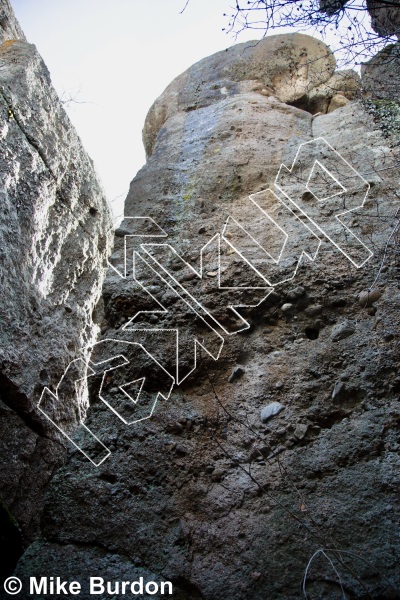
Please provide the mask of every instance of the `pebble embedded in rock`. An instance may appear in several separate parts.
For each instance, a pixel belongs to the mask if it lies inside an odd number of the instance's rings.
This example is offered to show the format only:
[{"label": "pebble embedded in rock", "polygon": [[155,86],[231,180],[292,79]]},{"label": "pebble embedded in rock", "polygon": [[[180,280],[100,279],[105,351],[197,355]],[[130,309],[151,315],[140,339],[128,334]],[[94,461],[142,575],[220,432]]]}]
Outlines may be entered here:
[{"label": "pebble embedded in rock", "polygon": [[324,328],[325,327],[325,323],[320,319],[318,319],[314,321],[313,326],[315,329],[320,330]]},{"label": "pebble embedded in rock", "polygon": [[304,310],[304,314],[311,317],[319,315],[322,311],[323,309],[322,305],[318,304],[314,304],[309,306]]},{"label": "pebble embedded in rock", "polygon": [[269,419],[278,414],[284,409],[284,407],[281,403],[277,402],[272,402],[263,408],[261,412],[261,422],[266,423]]},{"label": "pebble embedded in rock", "polygon": [[175,448],[175,451],[177,455],[182,456],[182,457],[187,455],[189,452],[189,450],[185,447],[179,444],[177,444]]},{"label": "pebble embedded in rock", "polygon": [[302,440],[305,436],[307,434],[308,428],[308,426],[309,425],[300,423],[300,424],[297,425],[295,431],[294,430],[294,435],[298,440]]},{"label": "pebble embedded in rock", "polygon": [[286,303],[281,306],[281,308],[282,312],[286,313],[290,311],[293,307],[293,304],[289,303]]},{"label": "pebble embedded in rock", "polygon": [[331,337],[332,341],[338,341],[350,336],[355,332],[355,328],[354,324],[347,320],[345,320],[335,325],[332,329],[330,338]]},{"label": "pebble embedded in rock", "polygon": [[337,381],[332,392],[332,399],[334,400],[338,400],[342,397],[344,392],[345,392],[346,386],[344,382],[342,381]]},{"label": "pebble embedded in rock", "polygon": [[222,479],[226,472],[224,469],[223,469],[218,468],[213,471],[211,476],[212,480],[218,482]]},{"label": "pebble embedded in rock", "polygon": [[196,274],[192,272],[187,272],[189,273],[186,273],[178,280],[182,282],[189,281],[190,281],[196,278]]},{"label": "pebble embedded in rock", "polygon": [[288,291],[287,296],[288,299],[292,301],[296,300],[301,297],[305,295],[305,291],[304,287],[300,286],[298,286]]},{"label": "pebble embedded in rock", "polygon": [[182,433],[183,429],[183,425],[178,422],[175,423],[170,426],[170,431],[177,434]]},{"label": "pebble embedded in rock", "polygon": [[114,235],[117,237],[124,237],[127,235],[132,235],[131,232],[124,228],[120,227],[115,230]]},{"label": "pebble embedded in rock", "polygon": [[377,301],[382,295],[382,291],[381,290],[376,288],[376,289],[362,291],[359,295],[358,298],[359,303],[361,307],[371,307],[373,303]]},{"label": "pebble embedded in rock", "polygon": [[232,383],[239,378],[245,373],[245,370],[241,367],[237,366],[239,367],[235,367],[232,372],[228,379],[228,383]]}]

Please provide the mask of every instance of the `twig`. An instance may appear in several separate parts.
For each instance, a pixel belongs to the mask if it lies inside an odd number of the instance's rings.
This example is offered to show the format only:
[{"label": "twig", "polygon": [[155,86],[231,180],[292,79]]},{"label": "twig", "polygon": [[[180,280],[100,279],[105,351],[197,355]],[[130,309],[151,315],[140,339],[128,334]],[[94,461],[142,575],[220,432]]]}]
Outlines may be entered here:
[{"label": "twig", "polygon": [[308,600],[308,597],[306,589],[306,583],[307,579],[308,571],[314,559],[321,553],[327,559],[335,573],[338,579],[341,588],[342,594],[342,600],[346,600],[346,598],[341,578],[339,573],[330,558],[323,549],[318,549],[313,555],[310,559],[307,565],[304,576],[302,586],[302,590],[305,598]]},{"label": "twig", "polygon": [[[251,473],[251,463],[248,471],[238,462],[235,461],[237,465],[249,478],[258,488],[265,495],[291,517],[302,526],[320,543],[322,547],[319,551],[324,553],[330,551],[345,570],[354,577],[370,599],[374,600],[368,589],[354,571],[351,566],[344,562],[339,550],[334,547],[328,550],[325,546],[326,539],[326,535],[321,532],[319,527],[310,512],[309,517],[313,528],[307,523],[297,516],[294,512],[289,509],[278,499],[268,491],[266,487],[257,480]],[[237,417],[233,417],[222,403],[218,395],[207,371],[206,372],[206,377],[212,390],[213,394],[219,405],[230,418],[246,427],[258,437],[258,435],[250,426],[245,424]],[[229,453],[213,434],[213,440],[227,457],[232,460],[232,456]],[[339,574],[337,573],[336,568],[332,565],[339,578],[342,589],[343,590]],[[294,487],[297,493],[299,493],[295,485]],[[332,561],[327,557],[330,563]]]},{"label": "twig", "polygon": [[[392,238],[396,234],[400,227],[400,221],[399,214],[400,208],[397,210],[394,218],[398,220],[396,224],[386,242],[383,253],[383,257],[380,264],[378,272],[368,291],[371,291],[379,278],[388,253],[388,248]],[[368,303],[368,297],[367,300]]]},{"label": "twig", "polygon": [[188,5],[190,0],[186,0],[186,2],[183,9],[181,10],[179,14],[183,14],[183,13],[186,9]]}]

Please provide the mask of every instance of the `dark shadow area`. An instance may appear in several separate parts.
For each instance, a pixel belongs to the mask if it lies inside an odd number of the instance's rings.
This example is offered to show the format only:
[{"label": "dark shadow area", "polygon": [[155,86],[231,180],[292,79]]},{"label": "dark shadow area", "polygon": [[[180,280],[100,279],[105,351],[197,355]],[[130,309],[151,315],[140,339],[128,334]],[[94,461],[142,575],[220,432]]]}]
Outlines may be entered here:
[{"label": "dark shadow area", "polygon": [[12,516],[4,506],[0,502],[0,551],[3,559],[0,562],[0,585],[2,585],[4,581],[13,571],[19,559],[23,552],[23,547],[21,534],[18,526]]},{"label": "dark shadow area", "polygon": [[318,339],[319,335],[319,330],[315,328],[311,327],[306,327],[305,332],[306,337],[311,340],[315,340]]}]

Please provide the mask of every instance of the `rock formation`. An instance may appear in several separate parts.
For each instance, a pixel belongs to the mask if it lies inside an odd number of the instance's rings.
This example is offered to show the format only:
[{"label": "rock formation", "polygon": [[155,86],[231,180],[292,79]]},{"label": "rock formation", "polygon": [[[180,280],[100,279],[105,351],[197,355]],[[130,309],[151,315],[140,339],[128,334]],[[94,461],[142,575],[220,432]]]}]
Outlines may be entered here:
[{"label": "rock formation", "polygon": [[[384,0],[367,0],[366,4],[366,8],[371,19],[371,27],[380,37],[388,37],[394,35],[400,38],[400,13],[398,5],[394,2],[387,2]],[[319,5],[320,11],[328,15],[333,15],[347,9],[353,10],[357,9],[356,6],[348,4],[347,0],[320,0]],[[364,10],[364,7],[360,8],[360,10]]]},{"label": "rock formation", "polygon": [[399,8],[394,2],[393,4],[377,0],[367,0],[367,5],[368,11],[371,17],[371,24],[374,30],[382,37],[396,35],[400,40],[400,13]]},{"label": "rock formation", "polygon": [[[86,424],[111,453],[97,468],[75,447],[51,481],[41,521],[42,535],[27,549],[15,572],[22,580],[49,573],[82,582],[81,598],[89,598],[88,577],[98,575],[110,580],[172,581],[175,599],[242,600],[299,599],[303,580],[310,598],[398,598],[398,457],[398,295],[397,263],[398,155],[354,98],[359,84],[355,74],[335,73],[334,57],[322,43],[295,33],[239,45],[201,61],[173,81],[149,111],[143,132],[148,161],[132,182],[103,291],[102,340],[91,357],[101,373],[88,379],[91,405]],[[71,294],[59,293],[61,316],[53,306],[59,339]],[[97,207],[96,214],[82,212],[86,230],[102,213],[92,196],[84,207]],[[24,376],[22,357],[15,358],[26,397],[36,384]],[[44,290],[49,290],[47,270],[36,274]],[[28,367],[39,372],[40,346]],[[181,382],[171,392],[171,378]],[[128,393],[139,401],[133,405],[127,399]],[[48,256],[40,243],[38,256]]]},{"label": "rock formation", "polygon": [[17,40],[26,41],[25,36],[16,18],[13,10],[9,0],[2,0],[0,11],[0,42],[2,45],[5,41],[12,40]]},{"label": "rock formation", "polygon": [[[8,2],[3,2],[0,14],[0,131],[0,177],[1,181],[0,248],[1,299],[0,308],[0,447],[2,467],[0,474],[1,489],[0,524],[2,547],[8,556],[1,568],[9,569],[19,552],[37,535],[44,493],[50,479],[65,453],[65,439],[37,408],[44,386],[55,387],[69,363],[76,359],[78,351],[93,340],[98,329],[93,321],[92,314],[100,296],[103,278],[111,245],[110,232],[112,225],[104,194],[94,169],[51,84],[49,73],[34,46],[26,42]],[[58,417],[72,429],[77,425],[79,402],[84,409],[84,396],[77,398],[74,389],[66,392]]]},{"label": "rock formation", "polygon": [[[400,72],[400,43],[388,44],[365,63],[361,65],[364,95],[371,98],[386,99],[398,101],[400,94],[399,78]],[[397,3],[375,0],[367,0],[366,6],[371,22],[372,31],[365,42],[370,51],[381,46],[382,40],[378,38],[384,38],[388,41],[394,37],[400,38],[400,11]],[[320,11],[331,16],[349,8],[349,14],[357,8],[350,5],[346,6],[347,1],[337,0],[320,0]],[[347,46],[351,50],[351,43]],[[360,40],[362,39],[360,30]]]},{"label": "rock formation", "polygon": [[400,43],[386,45],[384,49],[379,52],[369,61],[361,66],[361,70],[365,95],[367,97],[394,101],[398,103],[400,95]]}]

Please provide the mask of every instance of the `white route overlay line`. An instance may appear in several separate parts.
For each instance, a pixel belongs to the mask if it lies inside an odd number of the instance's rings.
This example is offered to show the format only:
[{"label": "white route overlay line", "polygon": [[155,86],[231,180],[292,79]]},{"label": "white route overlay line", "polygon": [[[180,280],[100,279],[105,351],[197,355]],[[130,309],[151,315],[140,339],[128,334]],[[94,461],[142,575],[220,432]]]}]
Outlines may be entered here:
[{"label": "white route overlay line", "polygon": [[[81,448],[77,444],[41,407],[41,406],[47,393],[52,397],[54,404],[61,402],[58,393],[58,391],[71,366],[75,363],[83,363],[87,369],[93,371],[87,377],[94,375],[95,373],[84,359],[78,358],[70,362],[64,372],[64,373],[59,382],[54,393],[46,386],[43,390],[37,405],[38,410],[47,418],[58,431],[70,441],[72,445],[80,451],[94,466],[98,467],[110,456],[111,452],[89,428],[84,425],[78,403],[78,408],[80,415],[80,421],[79,426],[82,426],[87,432],[105,451],[105,456],[100,461],[96,462]],[[80,378],[75,380],[75,389],[78,382],[86,378]],[[78,393],[76,389],[76,394],[78,397]]]},{"label": "white route overlay line", "polygon": [[[159,332],[176,331],[176,372],[175,381],[178,386],[197,368],[197,346],[201,347],[214,361],[218,360],[222,351],[225,341],[223,337],[208,323],[204,320],[203,316],[196,311],[188,301],[177,292],[175,288],[138,253],[134,251],[133,262],[133,278],[139,286],[143,289],[161,306],[163,310],[145,311],[138,311],[123,327],[123,331],[140,332],[144,332],[149,333],[155,331]],[[195,337],[194,342],[194,367],[185,377],[181,378],[179,374],[179,330],[174,328],[154,328],[150,327],[146,328],[137,328],[133,326],[136,319],[140,314],[148,313],[165,313],[170,312],[160,304],[148,290],[136,277],[136,262],[139,258],[154,274],[158,278],[184,302],[193,313],[205,324],[207,328],[211,330],[220,341],[220,345],[217,354],[212,354],[206,346]]]},{"label": "white route overlay line", "polygon": [[[98,342],[93,346],[97,346],[106,342],[111,342],[119,344],[128,344],[140,347],[142,351],[146,353],[170,379],[170,386],[167,394],[158,391],[157,395],[150,412],[147,416],[142,418],[128,421],[106,400],[102,394],[102,392],[107,373],[123,366],[127,366],[131,362],[123,355],[119,354],[98,363],[89,362],[96,367],[108,363],[116,358],[122,358],[125,362],[122,364],[116,365],[104,370],[101,384],[99,392],[99,397],[125,424],[130,425],[144,420],[151,417],[155,409],[157,402],[161,396],[166,402],[171,395],[175,380],[173,376],[169,373],[166,370],[144,346],[138,342],[130,342],[126,340],[120,340],[111,338],[107,338]],[[118,386],[118,388],[129,400],[135,404],[137,404],[145,382],[147,377],[141,377]],[[136,396],[135,400],[126,392],[124,388],[138,381],[142,381],[140,388]]]},{"label": "white route overlay line", "polygon": [[138,217],[124,217],[123,221],[130,221],[134,222],[134,228],[136,224],[140,232],[140,227],[144,228],[145,224],[149,222],[157,229],[157,233],[130,233],[124,235],[124,263],[123,274],[108,260],[108,264],[120,277],[125,278],[127,277],[128,265],[128,257],[127,240],[130,238],[166,238],[169,236],[165,231],[153,218],[146,216],[142,216]]},{"label": "white route overlay line", "polygon": [[[170,384],[167,393],[158,391],[149,414],[139,419],[127,421],[110,403],[102,393],[108,372],[131,364],[123,354],[118,353],[98,363],[78,358],[70,362],[58,384],[54,393],[46,386],[37,405],[38,410],[95,466],[100,466],[112,453],[89,428],[85,426],[78,404],[81,431],[99,446],[103,453],[101,459],[95,460],[76,443],[46,412],[43,407],[45,397],[52,399],[54,412],[62,401],[59,392],[65,378],[74,365],[86,371],[86,375],[74,380],[76,397],[79,397],[78,384],[104,372],[98,394],[103,403],[127,425],[150,418],[160,397],[168,401],[175,384],[180,385],[197,367],[197,348],[202,348],[214,361],[219,359],[225,340],[203,317],[211,318],[229,336],[249,328],[250,324],[238,313],[237,308],[250,308],[258,306],[273,291],[274,287],[291,280],[295,277],[303,257],[315,262],[322,241],[309,226],[292,211],[292,205],[319,231],[358,269],[373,256],[372,252],[339,218],[363,206],[371,186],[323,137],[300,144],[291,168],[282,163],[275,180],[275,186],[284,196],[288,204],[269,188],[249,196],[250,200],[261,212],[285,237],[278,258],[274,258],[243,225],[232,216],[228,217],[221,234],[217,233],[200,250],[200,271],[196,270],[179,255],[171,244],[140,243],[138,247],[164,272],[164,277],[136,251],[132,251],[133,281],[155,301],[160,309],[138,311],[121,330],[125,332],[150,334],[175,333],[176,363],[175,376],[171,375],[145,346],[138,342],[107,338],[89,346],[86,350],[92,350],[97,346],[109,342],[113,344],[128,344],[140,349],[168,376]],[[302,207],[297,199],[293,199],[280,182],[285,175],[297,179],[294,170],[301,154],[307,146],[322,142],[366,187],[361,203],[334,216],[337,221],[366,251],[368,255],[361,263],[357,263]],[[152,247],[161,247],[176,255],[195,276],[206,281],[203,260],[206,249],[213,243],[217,243],[217,282],[219,290],[266,290],[266,295],[256,304],[231,304],[227,305],[245,325],[240,331],[230,332],[192,295],[150,251]],[[213,353],[194,335],[194,366],[182,379],[179,372],[180,348],[179,342],[180,334],[178,328],[134,327],[134,321],[142,314],[165,314],[169,312],[136,277],[136,264],[139,259],[164,285],[174,292],[219,340],[218,351]],[[269,191],[312,236],[317,246],[313,254],[302,250],[292,276],[273,284],[235,245],[226,235],[228,223],[234,223],[277,267],[281,261],[289,240],[288,232],[277,223],[259,203],[257,198]],[[266,283],[265,287],[221,286],[221,239]],[[318,160],[314,160],[306,182],[296,181],[318,201],[337,198],[350,191]],[[132,221],[134,232],[124,234],[123,274],[109,262],[109,266],[123,279],[127,279],[129,258],[126,238],[165,238],[169,235],[150,217],[125,217],[124,221]],[[339,191],[320,199],[309,187],[317,166],[333,180]],[[118,386],[118,390],[135,405],[139,402],[146,378],[141,376]],[[134,399],[124,388],[138,383],[139,388]],[[117,359],[124,361],[104,369],[100,366],[108,365]],[[150,224],[156,232],[148,233]]]},{"label": "white route overlay line", "polygon": [[[316,166],[318,165],[322,170],[326,172],[328,176],[332,178],[335,182],[342,190],[336,193],[329,196],[323,198],[319,198],[316,196],[318,200],[326,200],[337,196],[342,194],[342,193],[347,191],[346,189],[340,182],[337,178],[333,176],[325,166],[317,160],[315,160],[309,175],[306,185],[306,189],[311,193],[315,195],[311,190],[309,186],[311,180]],[[282,163],[280,169],[286,166]],[[296,156],[300,153],[300,147]],[[334,150],[339,156],[341,155]],[[353,169],[355,173],[359,174]],[[277,176],[279,176],[279,171]],[[294,161],[296,161],[296,157]]]},{"label": "white route overlay line", "polygon": [[[221,261],[220,246],[221,238],[218,232],[201,248],[200,255],[200,269],[198,271],[178,254],[171,244],[142,244],[141,248],[174,283],[175,287],[168,284],[181,298],[190,307],[202,318],[202,313],[207,315],[210,318],[223,330],[226,335],[232,335],[249,329],[250,325],[236,309],[239,308],[254,308],[267,298],[272,291],[272,286],[267,282],[268,288],[265,286],[247,286],[243,287],[235,286],[230,287],[226,286],[221,286]],[[218,284],[217,289],[224,290],[236,290],[240,291],[249,290],[266,290],[267,293],[255,304],[227,304],[227,307],[231,309],[237,317],[244,324],[240,330],[233,332],[228,331],[202,303],[189,292],[183,284],[178,281],[166,267],[154,256],[150,252],[150,248],[161,248],[168,249],[196,276],[201,280],[205,280],[205,274],[203,266],[203,257],[206,249],[212,242],[216,242],[218,250],[217,269],[217,275],[216,280]],[[243,256],[238,252],[242,259],[260,276],[260,275],[253,265]],[[184,295],[189,297],[191,302],[187,301],[178,291],[177,293],[176,286]],[[237,252],[230,242],[230,246]],[[262,280],[266,282],[265,278],[261,276]]]},{"label": "white route overlay line", "polygon": [[272,189],[268,188],[267,189],[250,195],[249,198],[251,201],[272,224],[286,237],[277,260],[250,234],[248,230],[233,217],[229,216],[224,226],[222,234],[223,239],[247,262],[249,262],[239,249],[226,237],[226,232],[230,220],[246,234],[250,237],[254,244],[260,248],[276,265],[279,265],[289,240],[289,234],[261,207],[257,201],[257,197],[269,191],[292,215],[296,221],[308,230],[309,234],[318,240],[316,251],[312,254],[302,250],[293,273],[290,277],[282,279],[277,282],[273,282],[264,275],[261,272],[255,265],[250,265],[257,273],[272,289],[277,286],[292,280],[296,275],[302,261],[303,257],[305,257],[312,262],[316,260],[319,249],[322,242],[307,225],[300,220],[290,208],[285,204],[281,200]]},{"label": "white route overlay line", "polygon": [[[293,162],[290,169],[282,163],[275,180],[275,185],[284,195],[303,215],[307,217],[310,221],[356,268],[362,267],[373,256],[373,252],[346,226],[340,218],[346,214],[353,212],[355,210],[363,207],[370,189],[370,184],[351,166],[349,162],[345,159],[323,138],[319,137],[307,142],[300,144]],[[355,175],[367,187],[361,203],[336,215],[335,219],[341,224],[351,237],[356,239],[361,246],[366,250],[367,256],[361,263],[358,263],[339,245],[335,241],[301,206],[298,201],[292,198],[279,183],[282,174],[292,175],[303,147],[322,141]],[[330,198],[337,197],[349,190],[343,186],[331,172],[319,161],[315,160],[312,167],[305,188],[319,201],[326,200]],[[328,197],[322,198],[318,198],[315,193],[308,187],[316,164],[322,167],[327,173],[343,190],[343,191]]]},{"label": "white route overlay line", "polygon": [[[139,311],[122,327],[123,331],[149,333],[154,331],[160,333],[176,331],[176,366],[175,381],[178,386],[197,368],[197,346],[201,347],[214,361],[218,360],[222,351],[225,340],[221,335],[194,310],[190,303],[177,292],[172,285],[142,257],[137,251],[132,253],[133,279],[152,299],[160,308],[160,310],[151,310]],[[220,344],[219,349],[216,355],[211,353],[205,345],[195,338],[194,343],[194,367],[186,376],[181,378],[179,372],[179,330],[174,328],[159,328],[155,327],[141,328],[134,327],[134,322],[140,314],[165,314],[169,312],[139,280],[135,276],[136,267],[135,266],[138,259],[140,260],[153,272],[155,277],[161,279],[165,286],[172,290],[203,322],[220,340]],[[150,217],[127,217],[125,218],[137,222],[139,226],[148,220],[151,221],[160,233],[154,235],[138,233],[130,234],[124,236],[124,275],[109,262],[109,266],[123,279],[127,279],[127,266],[128,262],[126,237],[148,238],[155,237],[167,237],[167,233]],[[148,352],[152,359],[159,364],[154,355]]]},{"label": "white route overlay line", "polygon": [[[69,363],[56,388],[55,393],[45,386],[37,405],[38,410],[54,425],[59,432],[71,442],[73,446],[79,450],[94,466],[98,467],[110,456],[111,452],[91,430],[84,424],[79,404],[77,406],[79,411],[80,419],[78,427],[82,427],[84,432],[101,447],[104,452],[104,456],[99,460],[95,460],[84,450],[53,420],[41,406],[44,402],[45,396],[48,395],[53,401],[53,409],[58,404],[62,404],[62,398],[59,394],[59,390],[72,366],[80,364],[81,368],[86,370],[86,375],[75,379],[74,384],[77,398],[78,396],[78,384],[104,371],[98,395],[104,404],[121,420],[127,425],[131,425],[151,417],[154,411],[160,397],[167,401],[171,395],[175,382],[174,377],[165,370],[162,366],[146,349],[143,345],[137,342],[107,338],[89,346],[88,349],[93,349],[97,346],[108,342],[120,344],[126,344],[140,348],[150,358],[154,361],[170,380],[170,385],[167,393],[159,391],[148,415],[139,419],[128,421],[110,404],[102,394],[105,378],[110,371],[129,365],[131,362],[122,354],[116,354],[105,360],[95,363],[90,360],[85,360],[82,358],[75,359]],[[146,378],[142,377],[122,384],[118,388],[132,403],[136,405],[140,397]],[[125,387],[141,380],[140,388],[134,400],[124,389]],[[114,361],[119,358],[122,362],[112,365],[105,369],[95,370],[96,367],[101,367],[101,365],[110,365],[110,361]]]}]

